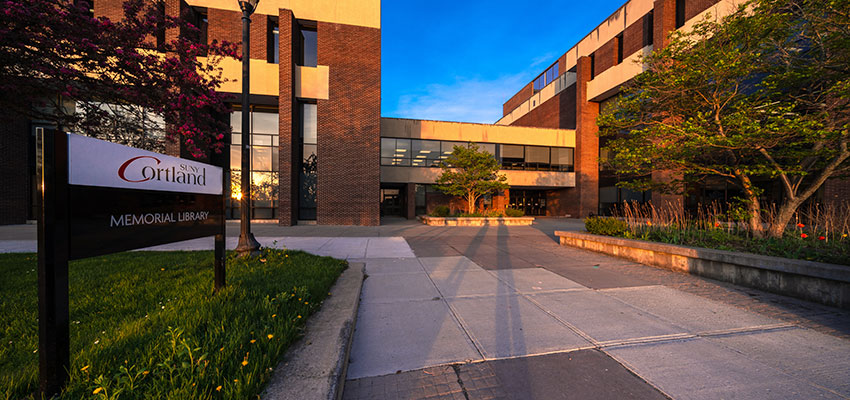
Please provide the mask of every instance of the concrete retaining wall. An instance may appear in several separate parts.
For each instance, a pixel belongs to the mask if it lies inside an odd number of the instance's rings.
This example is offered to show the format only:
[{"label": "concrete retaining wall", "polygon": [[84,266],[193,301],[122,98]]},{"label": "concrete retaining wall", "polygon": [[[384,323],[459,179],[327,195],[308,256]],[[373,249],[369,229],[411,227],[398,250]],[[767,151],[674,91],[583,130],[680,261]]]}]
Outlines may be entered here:
[{"label": "concrete retaining wall", "polygon": [[422,216],[418,218],[425,224],[431,226],[475,226],[496,225],[513,226],[530,225],[534,222],[534,217],[438,217]]},{"label": "concrete retaining wall", "polygon": [[603,236],[580,232],[555,231],[555,235],[559,237],[561,244],[599,252],[628,259],[643,264],[685,272],[735,284],[799,298],[837,307],[850,308],[850,266],[845,266],[743,253],[682,246]]}]

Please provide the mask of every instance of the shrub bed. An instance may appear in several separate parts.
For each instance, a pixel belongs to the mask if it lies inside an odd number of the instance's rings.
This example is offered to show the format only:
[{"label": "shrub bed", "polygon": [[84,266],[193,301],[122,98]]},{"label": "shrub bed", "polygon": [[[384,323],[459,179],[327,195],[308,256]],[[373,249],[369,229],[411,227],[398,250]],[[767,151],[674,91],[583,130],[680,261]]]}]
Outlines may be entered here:
[{"label": "shrub bed", "polygon": [[[71,369],[69,383],[60,398],[185,399],[244,399],[257,397],[271,377],[274,368],[291,343],[299,337],[309,316],[316,311],[347,264],[343,261],[296,251],[264,249],[261,256],[246,259],[228,257],[227,288],[213,295],[213,252],[130,252],[75,261],[70,264]],[[32,254],[1,254],[0,260],[0,314],[0,399],[36,399],[38,369],[37,284],[36,256]]]},{"label": "shrub bed", "polygon": [[610,217],[593,217],[585,219],[585,228],[590,233],[602,235],[713,249],[745,252],[764,255],[845,265],[850,265],[850,240],[846,233],[833,234],[828,238],[824,232],[814,232],[806,228],[805,224],[798,224],[797,229],[787,231],[782,238],[755,237],[743,229],[738,229],[736,224],[713,222],[698,223],[693,221],[683,223],[655,222],[651,219],[629,221]]},{"label": "shrub bed", "polygon": [[428,215],[432,217],[521,217],[525,216],[524,211],[516,209],[508,208],[503,211],[501,210],[485,210],[480,212],[468,213],[463,212],[452,214],[447,206],[438,206]]}]

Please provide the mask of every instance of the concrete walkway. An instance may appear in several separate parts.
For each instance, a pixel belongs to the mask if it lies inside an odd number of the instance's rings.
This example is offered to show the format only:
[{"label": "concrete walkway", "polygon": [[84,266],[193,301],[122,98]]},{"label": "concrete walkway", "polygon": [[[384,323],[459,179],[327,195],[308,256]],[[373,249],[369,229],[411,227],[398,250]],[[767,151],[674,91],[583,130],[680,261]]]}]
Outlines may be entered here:
[{"label": "concrete walkway", "polygon": [[[850,398],[850,312],[560,246],[551,235],[554,230],[581,229],[580,220],[542,219],[530,227],[431,227],[393,219],[379,227],[276,226],[256,223],[254,232],[262,243],[366,262],[367,279],[364,283],[344,399],[486,399],[493,398],[540,399],[563,398],[592,399],[625,398],[653,399],[780,398]],[[20,249],[34,239],[32,227],[0,227],[0,250]],[[176,246],[184,249],[212,248],[204,239]],[[228,234],[234,234],[239,225],[228,223]]]}]

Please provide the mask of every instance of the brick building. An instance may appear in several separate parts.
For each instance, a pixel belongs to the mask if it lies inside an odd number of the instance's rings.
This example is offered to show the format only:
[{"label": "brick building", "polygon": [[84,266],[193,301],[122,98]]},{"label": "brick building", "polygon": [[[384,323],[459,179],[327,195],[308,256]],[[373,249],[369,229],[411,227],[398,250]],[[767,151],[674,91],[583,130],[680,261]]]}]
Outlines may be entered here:
[{"label": "brick building", "polygon": [[[484,208],[517,207],[532,215],[585,217],[622,200],[659,201],[681,199],[617,189],[614,178],[599,169],[600,146],[595,121],[599,111],[621,86],[643,70],[633,59],[663,45],[669,31],[687,28],[707,12],[716,17],[732,12],[741,0],[630,0],[504,103],[503,116],[495,125],[386,118],[381,118],[381,0],[262,0],[251,18],[251,83],[250,111],[234,103],[230,157],[231,195],[228,218],[238,218],[241,153],[241,112],[251,112],[252,219],[275,220],[284,225],[302,224],[379,225],[382,216],[395,215],[412,218],[442,204],[461,211],[467,206],[436,191],[433,184],[440,171],[437,165],[455,145],[474,141],[501,161],[510,189],[482,200]],[[3,116],[4,131],[0,137],[0,170],[14,171],[0,188],[0,224],[18,224],[35,219],[35,131],[46,128],[35,123]],[[241,14],[236,0],[164,0],[166,13],[188,16],[201,30],[200,40],[241,41]],[[220,64],[228,81],[219,90],[233,94],[238,104],[241,92],[241,61],[226,58]],[[93,15],[121,19],[123,0],[93,0]],[[829,183],[823,193],[828,198],[846,197],[847,188]],[[172,145],[169,153],[180,153]]]},{"label": "brick building", "polygon": [[[657,206],[672,203],[688,205],[715,200],[730,200],[736,193],[724,180],[710,180],[688,197],[636,192],[615,186],[618,179],[614,174],[599,168],[600,146],[597,127],[595,122],[601,108],[618,94],[619,88],[643,71],[641,64],[635,62],[637,58],[667,44],[669,34],[675,30],[686,30],[705,17],[721,18],[735,11],[743,0],[629,0],[577,43],[543,70],[539,75],[504,103],[503,116],[496,125],[540,127],[575,130],[576,158],[575,166],[576,186],[548,192],[549,204],[556,202],[569,205],[564,209],[569,214],[583,217],[593,213],[605,213],[615,204],[625,201],[651,202]],[[834,179],[826,182],[818,197],[825,201],[846,201],[850,192],[850,182]],[[653,180],[664,180],[664,171],[653,172]]]}]

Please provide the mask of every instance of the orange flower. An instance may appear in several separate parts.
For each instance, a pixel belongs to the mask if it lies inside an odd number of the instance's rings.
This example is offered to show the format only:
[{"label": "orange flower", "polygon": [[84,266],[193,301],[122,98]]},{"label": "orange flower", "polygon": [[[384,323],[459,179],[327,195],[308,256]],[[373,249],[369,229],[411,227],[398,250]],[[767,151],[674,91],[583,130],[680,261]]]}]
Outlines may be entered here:
[{"label": "orange flower", "polygon": [[222,387],[220,384],[219,386],[217,386],[215,390],[217,391],[221,391]]},{"label": "orange flower", "polygon": [[823,241],[826,239],[824,236],[820,236],[819,235],[818,240]]},{"label": "orange flower", "polygon": [[804,228],[805,226],[804,224],[800,223],[799,222],[796,226],[799,228]]},{"label": "orange flower", "polygon": [[806,238],[808,237],[807,234],[803,233],[801,234],[801,238],[805,239]]},{"label": "orange flower", "polygon": [[243,360],[242,362],[242,366],[246,366],[248,365],[248,361],[247,360]]}]

